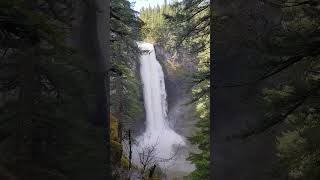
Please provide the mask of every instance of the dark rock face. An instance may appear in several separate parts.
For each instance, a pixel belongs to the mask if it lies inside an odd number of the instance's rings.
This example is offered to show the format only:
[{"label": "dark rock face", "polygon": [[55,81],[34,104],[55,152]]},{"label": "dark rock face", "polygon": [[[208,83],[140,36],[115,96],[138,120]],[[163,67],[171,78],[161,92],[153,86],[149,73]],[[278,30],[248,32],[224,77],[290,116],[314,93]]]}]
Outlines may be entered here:
[{"label": "dark rock face", "polygon": [[[161,65],[163,69],[165,77],[165,84],[167,93],[168,109],[170,110],[172,106],[184,96],[191,98],[191,85],[190,87],[192,75],[196,70],[196,58],[192,56],[181,50],[175,55],[167,52],[161,47],[156,44],[154,46],[157,59]],[[172,69],[176,67],[178,69]]]},{"label": "dark rock face", "polygon": [[271,164],[275,157],[275,134],[272,132],[261,134],[244,140],[235,139],[228,142],[227,137],[236,134],[249,127],[255,127],[262,123],[263,115],[261,93],[262,89],[268,86],[265,81],[254,85],[229,88],[222,88],[223,85],[254,81],[260,77],[262,69],[257,68],[258,64],[262,63],[263,55],[258,48],[264,47],[263,37],[279,22],[280,12],[279,8],[258,0],[218,0],[213,3],[213,10],[226,17],[222,24],[221,29],[217,28],[213,29],[212,33],[214,36],[212,47],[213,55],[212,60],[215,69],[212,72],[214,79],[214,86],[219,87],[212,92],[213,97],[212,104],[213,108],[212,117],[212,136],[211,141],[212,147],[212,175],[211,179],[218,180],[274,180],[267,174],[271,167]]}]

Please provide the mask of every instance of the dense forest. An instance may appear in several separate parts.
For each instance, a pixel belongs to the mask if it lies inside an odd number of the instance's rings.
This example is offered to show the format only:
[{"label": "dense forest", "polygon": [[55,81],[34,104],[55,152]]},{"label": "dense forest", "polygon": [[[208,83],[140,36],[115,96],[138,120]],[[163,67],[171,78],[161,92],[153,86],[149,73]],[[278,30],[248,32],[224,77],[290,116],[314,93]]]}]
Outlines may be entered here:
[{"label": "dense forest", "polygon": [[[1,94],[1,177],[7,179],[105,179],[112,176],[116,179],[130,178],[130,169],[140,168],[131,162],[131,153],[124,150],[124,143],[134,141],[130,134],[135,133],[130,127],[135,121],[143,119],[142,87],[139,75],[139,57],[141,53],[135,41],[150,41],[157,43],[173,52],[176,45],[188,50],[194,46],[198,46],[199,57],[200,61],[199,72],[194,79],[199,85],[194,90],[194,97],[199,96],[200,100],[195,99],[200,120],[199,125],[205,139],[195,136],[191,141],[196,144],[201,144],[200,148],[206,150],[201,154],[192,154],[189,159],[199,165],[199,169],[208,167],[208,152],[209,136],[208,130],[209,117],[207,107],[209,106],[208,95],[208,83],[207,79],[203,81],[202,77],[208,75],[208,45],[201,47],[209,38],[192,37],[188,40],[179,40],[186,34],[175,34],[174,30],[170,36],[162,34],[172,30],[164,26],[172,28],[176,25],[173,21],[178,17],[180,23],[186,25],[181,29],[181,33],[192,27],[187,27],[185,21],[188,16],[186,12],[179,14],[180,10],[198,5],[192,3],[187,5],[177,4],[176,7],[166,4],[162,7],[148,9],[148,16],[143,9],[140,17],[132,8],[131,2],[124,0],[116,0],[110,2],[110,16],[108,21],[108,5],[102,1],[84,1],[80,2],[68,1],[1,1]],[[208,36],[208,16],[208,3],[205,12],[195,17],[193,26],[197,26],[196,22],[203,19],[204,34]],[[110,39],[107,35],[109,31],[106,26],[98,24],[110,21]],[[109,39],[111,43],[110,49],[101,43]],[[153,17],[154,22],[147,22],[146,17]],[[112,175],[107,165],[111,162],[112,166]],[[152,178],[148,170],[142,173]],[[103,130],[110,127],[110,133]],[[152,34],[160,29],[159,34]],[[97,15],[95,11],[104,12]],[[110,110],[106,107],[110,103]],[[178,44],[184,42],[183,46]],[[96,34],[100,31],[105,32]]]},{"label": "dense forest", "polygon": [[[230,177],[247,173],[245,167],[262,169],[255,178],[265,176],[269,179],[304,180],[320,180],[320,145],[319,102],[320,4],[319,0],[287,0],[279,2],[266,0],[251,0],[247,6],[239,5],[245,1],[230,1],[211,3],[207,0],[187,0],[168,2],[164,0],[164,6],[143,7],[140,12],[133,11],[133,3],[127,0],[84,0],[80,1],[70,0],[0,0],[0,179],[9,180],[22,180],[113,179],[165,179],[166,173],[155,160],[135,162],[132,157],[136,141],[135,137],[144,130],[139,125],[145,122],[145,111],[140,69],[140,58],[143,53],[139,48],[137,43],[142,41],[151,43],[164,51],[170,57],[157,58],[164,71],[173,71],[188,82],[187,90],[193,97],[188,103],[194,105],[196,111],[194,115],[196,132],[187,138],[190,143],[197,147],[197,151],[190,151],[187,158],[196,168],[183,178],[196,180],[213,179],[209,177]],[[227,122],[217,123],[221,113],[237,105],[227,102],[221,103],[218,96],[216,104],[228,107],[222,110],[216,107],[218,115],[211,116],[217,112],[210,112],[210,103],[215,104],[214,92],[223,97],[221,91],[233,98],[232,92],[240,92],[244,90],[226,90],[232,88],[248,88],[247,95],[257,90],[255,104],[249,108],[250,113],[261,113],[262,116],[242,125],[226,124],[232,129],[236,129],[235,133],[218,129]],[[246,152],[243,144],[233,142],[240,140],[254,144],[250,139],[262,137],[269,132],[273,133],[267,150],[254,153],[262,155],[263,163],[268,161],[271,165],[251,167],[250,162],[259,160],[235,158],[234,162],[227,164],[228,158],[215,157],[224,154],[230,155],[229,160],[236,156],[234,151],[254,154],[251,150]],[[235,75],[238,81],[233,82],[216,79],[214,84],[210,85],[210,74]],[[192,66],[196,70],[191,73],[181,72],[175,61]],[[254,75],[236,74],[236,69],[245,67],[254,71]],[[253,63],[238,63],[253,58]],[[228,115],[241,116],[241,113],[227,113]],[[210,138],[210,131],[217,135]],[[221,73],[227,65],[227,73]],[[232,164],[237,171],[232,172]],[[236,111],[246,112],[245,108]],[[210,64],[214,68],[210,73]],[[245,80],[238,80],[245,76]],[[225,142],[231,143],[228,147]],[[243,57],[240,52],[245,52]]]},{"label": "dense forest", "polygon": [[319,163],[319,123],[318,119],[319,113],[317,97],[319,92],[319,34],[320,36],[319,27],[319,1],[286,1],[281,5],[283,16],[281,26],[273,32],[269,42],[271,47],[268,52],[270,59],[268,63],[273,70],[266,76],[281,76],[281,80],[275,87],[266,89],[263,92],[266,105],[266,124],[256,132],[263,131],[282,123],[286,123],[286,130],[277,137],[277,154],[278,158],[275,169],[276,175],[290,179],[316,179],[320,178]]},{"label": "dense forest", "polygon": [[[105,128],[107,120],[106,98],[104,82],[104,75],[100,73],[106,65],[103,58],[95,58],[95,60],[89,61],[92,56],[90,49],[81,52],[80,47],[85,48],[82,43],[74,44],[76,37],[69,36],[75,31],[73,19],[77,6],[71,1],[22,1],[18,0],[8,1],[3,0],[0,2],[1,14],[1,123],[1,179],[79,179],[102,178],[108,176],[108,166],[103,166],[108,159],[105,154],[108,150],[105,145]],[[95,4],[88,4],[87,10],[82,11],[90,16],[89,8],[94,9]],[[100,46],[92,40],[95,47]],[[93,34],[86,38],[94,38]],[[100,108],[91,108],[97,106]]]},{"label": "dense forest", "polygon": [[[213,156],[215,166],[213,170],[215,179],[231,179],[240,177],[246,179],[297,179],[301,180],[312,179],[319,179],[319,126],[318,122],[319,66],[319,1],[295,1],[243,1],[227,3],[220,1],[213,4],[212,9],[213,17],[212,21],[213,33],[215,37],[212,61],[214,65],[215,82],[213,86],[215,103],[213,134]],[[228,101],[232,106],[223,103]],[[227,160],[228,156],[231,161]]]}]

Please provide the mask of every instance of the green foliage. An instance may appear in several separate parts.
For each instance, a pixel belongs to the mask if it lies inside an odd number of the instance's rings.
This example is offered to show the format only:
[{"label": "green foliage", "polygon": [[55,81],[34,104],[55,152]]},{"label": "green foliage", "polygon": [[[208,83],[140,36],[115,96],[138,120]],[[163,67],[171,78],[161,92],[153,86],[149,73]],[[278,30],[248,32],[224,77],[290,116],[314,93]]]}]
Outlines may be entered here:
[{"label": "green foliage", "polygon": [[141,119],[144,115],[144,108],[141,96],[142,96],[142,86],[140,82],[139,63],[140,51],[135,41],[141,41],[141,32],[142,22],[135,11],[131,7],[131,3],[127,0],[113,0],[111,3],[111,60],[112,71],[110,74],[110,111],[117,123],[112,124],[111,134],[113,138],[111,143],[112,145],[112,155],[113,175],[115,179],[121,179],[128,178],[126,174],[129,167],[129,162],[128,155],[124,154],[122,143],[125,138],[123,134],[130,128],[132,124]]},{"label": "green foliage", "polygon": [[135,41],[140,40],[140,29],[142,25],[141,21],[134,11],[131,8],[129,1],[123,0],[112,1],[111,7],[112,11],[111,16],[112,56],[111,61],[113,72],[110,77],[111,81],[110,87],[111,95],[111,112],[115,114],[123,113],[123,119],[120,119],[121,122],[126,122],[131,123],[135,120],[141,118],[143,115],[143,105],[139,98],[141,97],[141,85],[139,82],[139,73],[137,69],[139,61],[140,52]]},{"label": "green foliage", "polygon": [[281,176],[287,177],[290,179],[319,179],[320,175],[319,167],[320,157],[319,151],[320,135],[319,131],[320,125],[318,120],[319,118],[319,112],[313,109],[305,112],[296,114],[297,115],[291,115],[288,119],[294,129],[293,131],[289,131],[282,134],[278,139],[277,147],[278,153],[277,155],[278,157],[277,163],[275,167],[275,171],[276,175]]},{"label": "green foliage", "polygon": [[196,125],[201,130],[198,132],[193,136],[189,138],[189,141],[193,144],[198,145],[198,148],[202,151],[199,153],[191,153],[188,159],[189,160],[196,165],[196,170],[192,172],[190,176],[191,176],[192,179],[207,179],[209,178],[210,152],[210,105],[209,96],[207,95],[203,95],[197,102],[197,104],[196,109],[198,114],[199,120]]},{"label": "green foliage", "polygon": [[121,161],[121,165],[123,168],[128,169],[129,167],[129,162],[128,158],[127,158],[123,156],[122,155]]},{"label": "green foliage", "polygon": [[320,13],[319,2],[315,1],[286,1],[282,4],[283,10],[283,19],[280,27],[278,31],[273,32],[270,42],[272,44],[270,54],[274,57],[276,57],[280,60],[270,60],[270,67],[274,68],[275,75],[281,75],[281,80],[275,88],[265,90],[264,93],[267,111],[266,116],[266,122],[262,130],[263,131],[285,122],[290,131],[284,132],[277,138],[277,154],[278,158],[274,168],[275,175],[291,180],[315,180],[320,178],[320,168],[319,164],[320,160],[319,148],[320,144],[319,107],[319,98],[320,78],[319,69],[320,65],[319,42],[319,16],[315,16]]},{"label": "green foliage", "polygon": [[142,32],[143,38],[145,42],[158,43],[161,47],[165,47],[167,51],[168,49],[168,45],[170,41],[173,37],[172,29],[168,28],[168,23],[164,16],[165,14],[169,14],[173,15],[174,14],[176,10],[171,6],[165,4],[165,5],[154,8],[148,7],[150,8],[142,8],[140,15],[141,20],[144,22],[144,26],[142,28]]},{"label": "green foliage", "polygon": [[209,179],[210,149],[210,83],[210,44],[209,21],[209,1],[187,0],[176,4],[173,6],[176,10],[174,15],[167,14],[165,18],[169,21],[169,26],[174,33],[173,37],[174,41],[173,46],[180,49],[181,47],[191,54],[197,54],[197,58],[199,59],[198,66],[198,70],[194,75],[193,81],[194,85],[192,90],[193,96],[193,100],[196,104],[196,109],[199,120],[196,125],[200,130],[193,136],[189,138],[191,143],[197,145],[200,150],[200,153],[191,153],[188,159],[195,164],[196,168],[190,175],[192,179],[198,180]]},{"label": "green foliage", "polygon": [[[45,0],[35,1],[14,0],[10,1],[0,0],[0,25],[1,37],[0,50],[1,54],[0,69],[0,99],[1,143],[1,155],[0,164],[18,178],[29,179],[88,179],[91,174],[98,174],[104,171],[105,146],[101,137],[104,137],[103,129],[93,126],[90,122],[90,106],[94,100],[92,92],[93,82],[90,78],[92,63],[86,59],[77,51],[67,46],[65,41],[69,33],[73,5],[72,1],[49,1]],[[17,144],[24,149],[16,148]]]}]

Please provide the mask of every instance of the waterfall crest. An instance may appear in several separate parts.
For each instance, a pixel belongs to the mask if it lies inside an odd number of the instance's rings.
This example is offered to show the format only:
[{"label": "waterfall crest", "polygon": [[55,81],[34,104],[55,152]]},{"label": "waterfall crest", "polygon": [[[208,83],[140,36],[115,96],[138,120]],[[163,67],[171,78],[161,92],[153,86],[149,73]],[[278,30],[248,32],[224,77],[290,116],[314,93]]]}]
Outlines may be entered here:
[{"label": "waterfall crest", "polygon": [[174,146],[181,145],[186,145],[183,137],[176,133],[169,125],[167,113],[167,96],[165,87],[164,74],[161,66],[157,60],[153,44],[142,42],[137,42],[138,46],[143,52],[140,58],[140,69],[141,77],[143,85],[144,103],[146,114],[146,129],[144,133],[137,138],[137,148],[139,152],[134,155],[138,158],[138,153],[142,153],[143,149],[151,146],[155,146],[154,156],[160,159],[166,159],[171,158],[175,150]]}]

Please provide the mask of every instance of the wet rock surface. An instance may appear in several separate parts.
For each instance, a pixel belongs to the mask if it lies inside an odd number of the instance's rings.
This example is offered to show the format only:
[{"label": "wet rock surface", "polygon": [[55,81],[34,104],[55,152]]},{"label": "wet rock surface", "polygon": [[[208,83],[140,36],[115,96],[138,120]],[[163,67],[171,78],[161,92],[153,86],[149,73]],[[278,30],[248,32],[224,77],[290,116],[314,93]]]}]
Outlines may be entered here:
[{"label": "wet rock surface", "polygon": [[157,59],[162,62],[162,66],[164,67],[166,86],[168,106],[168,115],[170,126],[179,134],[183,136],[186,140],[186,146],[180,148],[178,152],[177,157],[175,157],[175,163],[171,167],[166,170],[167,178],[170,179],[174,178],[181,179],[187,179],[186,177],[190,172],[194,170],[194,165],[190,162],[186,160],[190,152],[196,152],[197,150],[196,146],[192,145],[188,142],[187,137],[189,137],[196,133],[196,129],[195,124],[197,120],[195,113],[195,105],[190,103],[192,98],[190,82],[192,73],[196,70],[195,58],[186,54],[182,52],[176,56],[165,52],[162,48],[156,45],[155,50],[157,55]]}]

